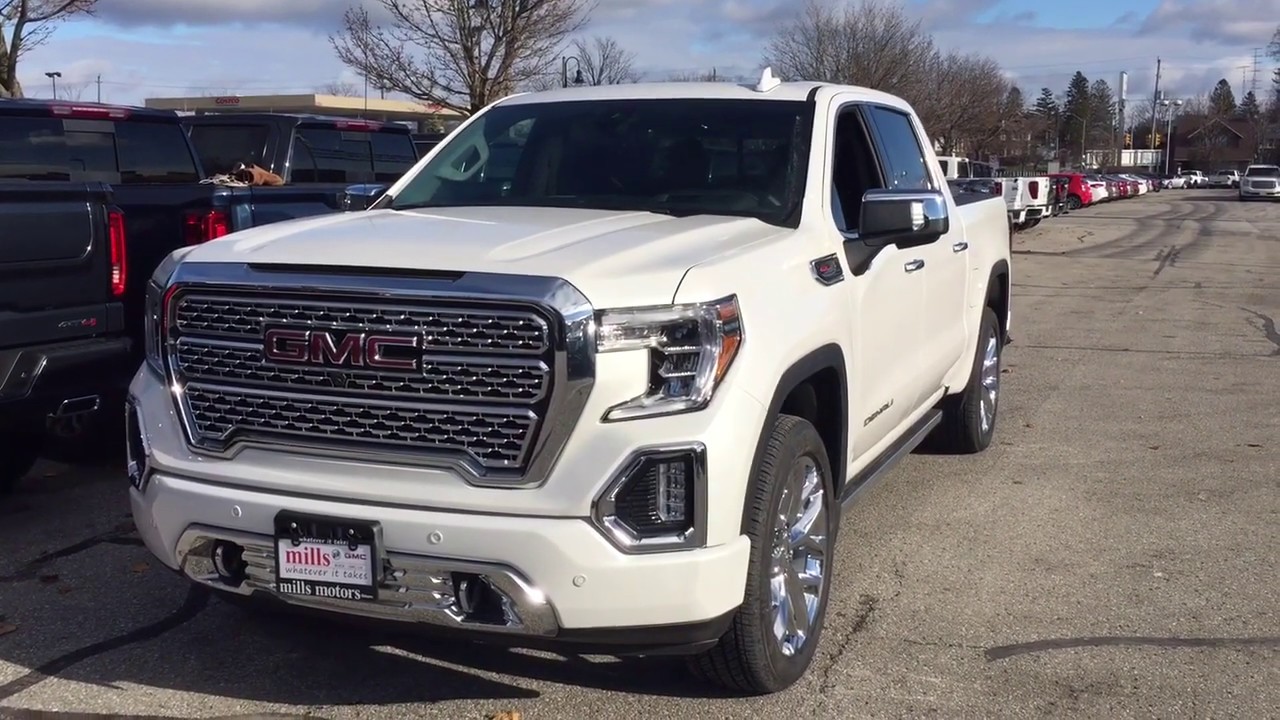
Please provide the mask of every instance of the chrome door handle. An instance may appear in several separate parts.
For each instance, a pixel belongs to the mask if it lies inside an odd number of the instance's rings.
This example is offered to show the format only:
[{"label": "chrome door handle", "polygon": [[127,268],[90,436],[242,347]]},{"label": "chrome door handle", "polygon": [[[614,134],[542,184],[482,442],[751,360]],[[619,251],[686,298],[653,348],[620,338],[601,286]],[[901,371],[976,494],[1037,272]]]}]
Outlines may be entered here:
[{"label": "chrome door handle", "polygon": [[925,266],[925,261],[922,259],[915,259],[904,264],[904,268],[905,272],[910,273],[915,272],[921,269]]},{"label": "chrome door handle", "polygon": [[953,252],[958,253],[967,250],[969,246],[967,242],[962,241],[953,244],[952,247]]}]

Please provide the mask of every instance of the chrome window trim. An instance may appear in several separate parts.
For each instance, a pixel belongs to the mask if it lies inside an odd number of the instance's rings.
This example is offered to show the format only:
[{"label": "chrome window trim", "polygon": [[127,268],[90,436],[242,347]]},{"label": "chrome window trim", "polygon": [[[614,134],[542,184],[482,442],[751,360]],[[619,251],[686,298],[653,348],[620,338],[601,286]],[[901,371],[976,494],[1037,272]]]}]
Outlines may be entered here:
[{"label": "chrome window trim", "polygon": [[[394,269],[186,262],[178,265],[164,289],[162,341],[164,352],[164,378],[170,389],[189,452],[228,460],[251,448],[394,465],[415,466],[453,471],[471,486],[505,488],[535,488],[544,485],[582,414],[595,382],[595,308],[577,288],[562,278],[484,273],[458,273],[408,272]],[[184,293],[204,291],[260,293],[359,297],[375,302],[448,300],[484,304],[529,304],[553,320],[550,330],[554,363],[551,395],[522,475],[484,468],[465,457],[420,454],[364,449],[354,450],[323,442],[283,443],[246,438],[233,440],[223,449],[202,446],[195,435],[193,420],[184,397],[185,388],[175,374],[177,342],[174,321],[176,302]]]}]

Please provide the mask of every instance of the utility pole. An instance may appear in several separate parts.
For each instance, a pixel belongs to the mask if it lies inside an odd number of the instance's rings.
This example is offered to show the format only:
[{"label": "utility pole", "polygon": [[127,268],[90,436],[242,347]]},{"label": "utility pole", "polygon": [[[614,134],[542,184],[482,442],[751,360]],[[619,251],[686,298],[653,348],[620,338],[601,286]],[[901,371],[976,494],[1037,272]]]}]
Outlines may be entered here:
[{"label": "utility pole", "polygon": [[1155,147],[1155,137],[1157,129],[1157,110],[1159,106],[1160,97],[1159,90],[1162,62],[1158,56],[1154,87],[1152,113],[1151,126],[1151,130],[1148,144],[1151,150],[1151,170],[1154,174],[1156,168]]},{"label": "utility pole", "polygon": [[102,83],[101,74],[98,74],[96,79],[97,91],[97,102],[100,103],[102,102],[102,91],[101,93]]},{"label": "utility pole", "polygon": [[1261,64],[1261,56],[1264,48],[1254,48],[1253,51],[1254,54],[1251,81],[1251,89],[1255,94],[1255,98],[1258,90],[1258,75]]}]

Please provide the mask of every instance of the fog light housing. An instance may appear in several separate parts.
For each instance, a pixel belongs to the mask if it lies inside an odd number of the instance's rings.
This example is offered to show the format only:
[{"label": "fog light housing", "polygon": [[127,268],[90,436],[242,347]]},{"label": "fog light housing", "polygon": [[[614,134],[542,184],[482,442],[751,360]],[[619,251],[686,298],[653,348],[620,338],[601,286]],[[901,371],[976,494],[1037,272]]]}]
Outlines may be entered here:
[{"label": "fog light housing", "polygon": [[642,449],[628,459],[595,502],[593,520],[610,541],[622,551],[630,553],[657,552],[694,548],[705,544],[706,488],[706,451],[702,443]]},{"label": "fog light housing", "polygon": [[126,471],[130,484],[140,492],[144,492],[149,481],[150,469],[150,447],[142,431],[142,424],[137,405],[133,398],[128,398],[125,404]]}]

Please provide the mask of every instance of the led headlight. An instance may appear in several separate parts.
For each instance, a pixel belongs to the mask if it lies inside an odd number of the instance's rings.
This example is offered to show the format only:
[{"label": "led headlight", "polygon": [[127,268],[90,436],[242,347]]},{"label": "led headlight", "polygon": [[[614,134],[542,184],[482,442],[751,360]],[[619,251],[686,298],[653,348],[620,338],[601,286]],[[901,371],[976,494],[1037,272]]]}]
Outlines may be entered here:
[{"label": "led headlight", "polygon": [[697,411],[707,406],[741,348],[744,338],[737,297],[732,295],[712,302],[670,306],[609,310],[601,312],[597,325],[597,353],[644,350],[649,354],[648,386],[641,395],[609,408],[604,417],[605,422]]}]

